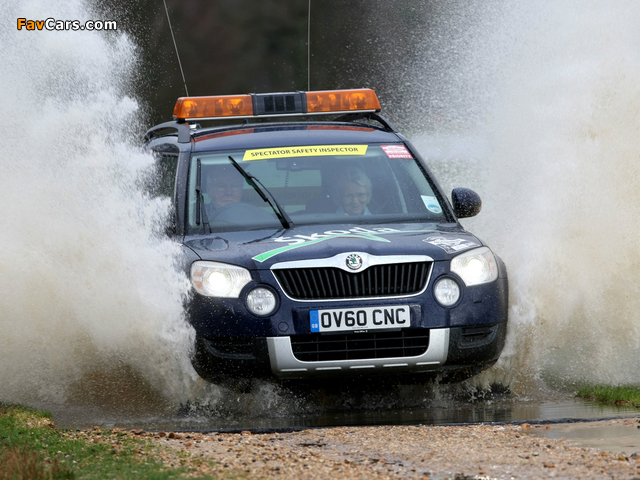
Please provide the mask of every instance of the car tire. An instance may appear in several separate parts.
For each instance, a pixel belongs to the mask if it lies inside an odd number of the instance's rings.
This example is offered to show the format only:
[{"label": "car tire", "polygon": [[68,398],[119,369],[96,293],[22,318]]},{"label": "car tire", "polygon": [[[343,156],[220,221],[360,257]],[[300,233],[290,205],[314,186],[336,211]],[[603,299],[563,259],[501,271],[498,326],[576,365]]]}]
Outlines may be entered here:
[{"label": "car tire", "polygon": [[202,337],[196,336],[194,352],[191,358],[191,362],[194,369],[199,376],[205,380],[210,381],[214,379],[215,365],[215,359],[209,352]]}]

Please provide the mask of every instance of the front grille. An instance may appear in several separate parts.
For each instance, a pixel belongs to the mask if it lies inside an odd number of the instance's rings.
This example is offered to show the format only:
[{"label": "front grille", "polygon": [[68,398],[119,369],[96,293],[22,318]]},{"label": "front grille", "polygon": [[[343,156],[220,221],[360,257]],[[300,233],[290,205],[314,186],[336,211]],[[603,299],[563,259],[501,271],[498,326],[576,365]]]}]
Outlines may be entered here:
[{"label": "front grille", "polygon": [[429,329],[413,329],[393,332],[358,333],[325,335],[317,334],[291,336],[292,349],[295,357],[301,361],[313,362],[339,360],[374,359],[418,356],[425,353],[429,345]]},{"label": "front grille", "polygon": [[420,292],[425,286],[431,265],[430,261],[393,264],[375,265],[355,274],[334,267],[278,269],[272,270],[287,295],[294,299],[307,300],[342,299],[368,297],[378,297],[407,295]]}]

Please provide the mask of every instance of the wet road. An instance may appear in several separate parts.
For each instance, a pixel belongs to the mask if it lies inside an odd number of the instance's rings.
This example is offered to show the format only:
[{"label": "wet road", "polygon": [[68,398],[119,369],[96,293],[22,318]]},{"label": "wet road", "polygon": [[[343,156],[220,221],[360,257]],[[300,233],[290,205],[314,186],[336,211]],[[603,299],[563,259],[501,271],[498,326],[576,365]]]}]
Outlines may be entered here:
[{"label": "wet road", "polygon": [[167,409],[160,411],[138,412],[134,415],[128,414],[124,409],[115,411],[111,408],[103,408],[99,406],[49,407],[58,426],[73,429],[87,428],[98,425],[108,428],[133,428],[151,431],[225,431],[291,429],[339,426],[390,425],[449,425],[479,423],[553,423],[628,417],[637,416],[639,411],[633,408],[605,406],[592,402],[570,397],[548,401],[513,399],[507,396],[497,399],[471,402],[451,401],[446,405],[428,405],[420,407],[365,410],[354,407],[340,411],[321,411],[310,413],[295,413],[278,412],[274,415],[234,412],[221,412],[211,408],[195,407],[183,407],[177,410]]},{"label": "wet road", "polygon": [[605,451],[629,454],[640,451],[640,427],[633,428],[638,421],[638,409],[606,406],[568,396],[550,401],[514,399],[505,394],[502,398],[478,401],[450,401],[450,405],[434,405],[412,408],[338,411],[288,415],[284,414],[256,416],[248,412],[243,415],[238,413],[222,415],[214,410],[199,408],[188,411],[184,408],[177,412],[170,409],[133,415],[122,410],[116,411],[110,408],[76,406],[52,409],[56,424],[60,427],[72,429],[89,429],[96,425],[108,428],[140,429],[150,431],[215,432],[241,432],[247,430],[257,433],[264,432],[305,430],[316,427],[388,425],[458,425],[488,423],[524,424],[523,433],[538,437],[565,438],[585,447],[594,447]]}]

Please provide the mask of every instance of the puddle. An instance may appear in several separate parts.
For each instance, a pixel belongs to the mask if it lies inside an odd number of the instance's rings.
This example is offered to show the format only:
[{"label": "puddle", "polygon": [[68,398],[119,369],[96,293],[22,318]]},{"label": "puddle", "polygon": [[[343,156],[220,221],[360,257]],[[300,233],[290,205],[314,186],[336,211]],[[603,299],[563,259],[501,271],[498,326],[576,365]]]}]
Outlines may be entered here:
[{"label": "puddle", "polygon": [[563,438],[584,447],[591,447],[610,452],[614,452],[629,455],[636,454],[640,455],[640,419],[636,418],[620,419],[580,423],[569,423],[553,425],[537,426],[524,430],[527,435],[557,439]]},{"label": "puddle", "polygon": [[52,412],[55,423],[61,428],[84,429],[95,426],[153,431],[225,431],[298,429],[339,426],[402,425],[450,425],[488,423],[529,423],[534,425],[525,433],[542,437],[557,438],[563,437],[582,445],[630,455],[640,451],[640,412],[634,408],[623,406],[610,406],[577,398],[570,392],[541,390],[532,397],[523,397],[495,387],[492,391],[479,391],[463,385],[399,385],[392,388],[374,384],[362,384],[339,387],[288,387],[267,381],[256,381],[240,385],[216,385],[216,395],[202,395],[188,403],[170,402],[150,388],[145,388],[145,382],[126,381],[122,385],[109,377],[100,376],[93,383],[85,381],[80,394],[70,396],[65,403],[33,405]]},{"label": "puddle", "polygon": [[[305,428],[339,426],[396,425],[450,425],[472,423],[529,423],[604,419],[616,417],[622,418],[638,416],[638,411],[632,408],[604,406],[574,398],[550,402],[526,401],[505,398],[494,401],[468,402],[452,401],[447,405],[426,405],[419,408],[410,408],[371,410],[327,411],[310,414],[281,414],[277,416],[244,414],[223,414],[211,409],[195,408],[172,412],[165,410],[148,412],[144,415],[123,415],[123,411],[106,411],[94,405],[90,408],[77,407],[51,408],[56,424],[63,428],[80,429],[100,425],[107,428],[136,428],[153,431],[169,430],[186,431],[196,431]],[[539,434],[552,435],[561,430],[554,424],[551,430],[544,430]],[[532,433],[538,434],[538,429],[534,427]]]}]

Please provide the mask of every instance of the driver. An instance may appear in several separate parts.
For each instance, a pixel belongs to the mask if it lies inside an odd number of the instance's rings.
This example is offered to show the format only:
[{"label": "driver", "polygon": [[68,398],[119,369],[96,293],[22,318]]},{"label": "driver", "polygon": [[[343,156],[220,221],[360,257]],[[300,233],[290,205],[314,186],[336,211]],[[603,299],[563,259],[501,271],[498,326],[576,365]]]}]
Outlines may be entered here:
[{"label": "driver", "polygon": [[223,165],[209,168],[206,178],[206,191],[211,201],[207,209],[207,214],[211,216],[219,209],[227,205],[233,204],[241,202],[243,191],[244,180],[240,173],[232,166]]}]

